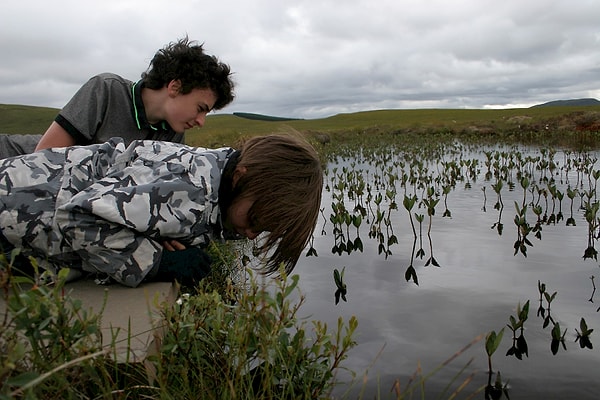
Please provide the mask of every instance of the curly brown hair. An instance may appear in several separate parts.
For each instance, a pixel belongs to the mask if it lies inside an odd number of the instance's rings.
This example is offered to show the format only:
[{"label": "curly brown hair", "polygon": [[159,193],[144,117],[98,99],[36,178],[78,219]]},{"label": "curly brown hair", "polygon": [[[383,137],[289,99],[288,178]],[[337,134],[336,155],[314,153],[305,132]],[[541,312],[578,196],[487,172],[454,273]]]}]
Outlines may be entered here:
[{"label": "curly brown hair", "polygon": [[247,169],[235,185],[235,198],[250,198],[255,201],[249,211],[248,217],[253,227],[253,231],[266,233],[260,239],[258,247],[259,252],[265,255],[270,252],[264,271],[268,274],[277,272],[283,263],[286,273],[290,273],[295,266],[303,250],[307,246],[316,224],[320,207],[323,184],[323,169],[317,151],[300,135],[277,135],[259,136],[248,139],[239,147],[241,153],[237,166]]},{"label": "curly brown hair", "polygon": [[141,76],[145,87],[156,90],[164,87],[174,80],[179,80],[181,84],[181,93],[186,94],[195,89],[210,89],[215,93],[217,100],[213,108],[217,110],[222,108],[232,102],[235,96],[233,91],[234,87],[229,66],[221,62],[214,56],[206,54],[203,49],[203,45],[189,39],[186,37],[175,42],[170,43],[163,48],[157,51],[152,59],[148,68]]}]

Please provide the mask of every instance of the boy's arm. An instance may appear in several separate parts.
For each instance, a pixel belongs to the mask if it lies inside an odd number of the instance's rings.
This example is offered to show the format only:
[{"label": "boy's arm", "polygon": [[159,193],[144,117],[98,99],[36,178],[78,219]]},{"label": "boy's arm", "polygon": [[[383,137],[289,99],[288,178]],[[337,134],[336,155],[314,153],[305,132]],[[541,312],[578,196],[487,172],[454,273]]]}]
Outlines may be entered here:
[{"label": "boy's arm", "polygon": [[[107,177],[93,184],[57,207],[55,215],[55,222],[63,237],[66,246],[65,251],[73,250],[82,258],[84,270],[105,272],[124,285],[135,287],[154,269],[158,267],[163,250],[162,240],[175,239],[190,245],[195,245],[208,242],[208,214],[203,200],[203,189],[186,183],[180,179],[170,182],[160,182],[144,184],[130,182],[122,176],[118,178]],[[125,173],[131,168],[125,168]]]},{"label": "boy's arm", "polygon": [[[63,223],[62,227],[65,240],[68,244],[81,258],[83,269],[89,272],[97,272],[106,273],[118,282],[129,287],[137,287],[149,273],[159,265],[162,253],[162,246],[157,242],[134,230],[103,219],[78,209],[72,209],[68,214],[63,214],[70,222]],[[56,211],[59,217],[60,212]]]},{"label": "boy's arm", "polygon": [[51,124],[38,143],[35,149],[37,151],[48,148],[59,147],[66,147],[71,146],[76,144],[75,139],[61,126],[56,122],[52,122]]},{"label": "boy's arm", "polygon": [[66,251],[72,250],[78,253],[88,267],[111,274],[118,281],[129,286],[137,286],[148,273],[158,266],[163,250],[163,240],[176,240],[187,247],[207,244],[213,235],[212,226],[218,223],[219,211],[216,192],[221,166],[227,151],[217,150],[198,156],[194,149],[160,142],[134,142],[125,152],[116,157],[105,176],[97,176],[97,180],[85,188],[81,185],[74,191],[68,181],[60,190],[68,194],[56,209],[55,222],[65,239]]}]

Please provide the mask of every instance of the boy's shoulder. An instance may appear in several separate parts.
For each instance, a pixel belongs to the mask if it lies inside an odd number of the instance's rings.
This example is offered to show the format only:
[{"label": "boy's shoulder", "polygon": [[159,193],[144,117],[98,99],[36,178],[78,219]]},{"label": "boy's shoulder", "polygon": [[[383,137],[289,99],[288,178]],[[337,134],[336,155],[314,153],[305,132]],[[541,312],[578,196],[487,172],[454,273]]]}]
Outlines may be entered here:
[{"label": "boy's shoulder", "polygon": [[88,85],[100,86],[98,85],[115,86],[113,85],[123,86],[128,88],[134,85],[132,81],[121,76],[117,74],[109,72],[105,72],[93,76],[88,80]]}]

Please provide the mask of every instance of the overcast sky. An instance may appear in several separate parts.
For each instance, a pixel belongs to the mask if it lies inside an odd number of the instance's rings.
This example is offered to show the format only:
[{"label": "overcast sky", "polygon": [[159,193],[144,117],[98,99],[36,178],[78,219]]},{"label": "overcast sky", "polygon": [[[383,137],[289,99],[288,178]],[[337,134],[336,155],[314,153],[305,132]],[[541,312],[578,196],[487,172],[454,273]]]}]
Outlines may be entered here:
[{"label": "overcast sky", "polygon": [[1,0],[0,8],[0,103],[34,105],[61,108],[87,79],[98,73],[113,72],[131,80],[137,80],[158,48],[186,35],[204,44],[206,51],[232,67],[236,84],[236,101],[220,112],[249,112],[288,117],[315,118],[341,113],[375,109],[520,107],[561,99],[591,97],[600,99],[600,0],[594,0],[254,0],[216,1],[186,0]]}]

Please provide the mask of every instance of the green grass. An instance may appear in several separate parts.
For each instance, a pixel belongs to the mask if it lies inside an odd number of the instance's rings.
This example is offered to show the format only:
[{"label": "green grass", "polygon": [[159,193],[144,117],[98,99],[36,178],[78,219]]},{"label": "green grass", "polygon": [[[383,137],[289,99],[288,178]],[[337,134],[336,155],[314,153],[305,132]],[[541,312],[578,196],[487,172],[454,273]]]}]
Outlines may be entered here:
[{"label": "green grass", "polygon": [[52,108],[28,106],[24,105],[14,105],[0,104],[0,133],[21,134],[43,134],[60,110]]},{"label": "green grass", "polygon": [[[550,123],[560,125],[562,120],[571,120],[576,116],[587,114],[600,114],[600,106],[556,106],[552,107],[521,108],[494,110],[472,109],[427,109],[367,111],[335,115],[327,118],[280,121],[270,121],[244,118],[230,114],[209,115],[203,128],[194,128],[186,133],[188,145],[214,147],[233,144],[242,137],[264,134],[285,132],[292,130],[308,133],[338,134],[342,132],[401,131],[423,132],[440,131],[460,132],[465,130],[478,131],[501,130],[512,129],[520,124],[538,126]],[[22,134],[43,133],[59,111],[58,109],[18,105],[0,105],[0,133],[17,133]],[[518,121],[513,117],[525,117],[524,121]]]},{"label": "green grass", "polygon": [[561,120],[572,120],[574,116],[592,113],[600,113],[600,106],[583,106],[579,107],[547,107],[518,109],[484,110],[444,109],[387,110],[368,111],[336,115],[327,118],[283,121],[266,121],[252,120],[229,115],[210,115],[204,127],[192,129],[186,133],[188,144],[211,147],[223,145],[232,145],[241,138],[255,135],[286,132],[292,130],[308,133],[337,134],[348,132],[420,132],[443,131],[458,132],[468,130],[477,131],[513,129],[524,123],[531,126],[544,126],[549,123],[559,126]]}]

